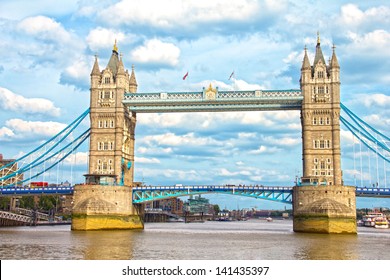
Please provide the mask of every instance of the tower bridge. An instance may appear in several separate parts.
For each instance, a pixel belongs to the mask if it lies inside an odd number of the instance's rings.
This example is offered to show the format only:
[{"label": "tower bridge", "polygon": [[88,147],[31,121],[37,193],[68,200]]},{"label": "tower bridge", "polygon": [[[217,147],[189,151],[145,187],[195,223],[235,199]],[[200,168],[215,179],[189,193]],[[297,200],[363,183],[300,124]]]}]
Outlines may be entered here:
[{"label": "tower bridge", "polygon": [[139,217],[139,208],[132,204],[131,198],[136,189],[132,188],[134,180],[134,152],[136,117],[137,113],[196,112],[272,110],[301,110],[303,175],[301,179],[303,186],[293,187],[294,230],[306,232],[349,232],[356,233],[356,209],[355,188],[343,185],[340,154],[340,69],[334,48],[329,64],[326,64],[318,37],[313,65],[309,60],[306,47],[301,70],[300,89],[288,90],[220,91],[211,85],[198,92],[173,92],[139,93],[133,66],[130,74],[124,67],[122,57],[118,55],[118,49],[115,43],[109,62],[102,72],[96,56],[91,75],[90,116],[91,122],[89,164],[89,171],[86,177],[87,185],[75,186],[75,202],[72,228],[76,230],[84,230],[102,228],[142,228],[143,224]]},{"label": "tower bridge", "polygon": [[[143,228],[142,215],[142,203],[149,200],[195,193],[219,192],[278,201],[293,204],[294,232],[356,233],[356,195],[371,196],[380,193],[387,197],[387,191],[362,189],[344,185],[341,167],[340,132],[340,68],[334,48],[329,63],[325,62],[319,38],[315,47],[315,57],[312,65],[305,50],[301,70],[300,89],[269,90],[221,91],[211,85],[195,92],[165,92],[143,93],[137,92],[138,88],[134,67],[129,71],[125,69],[122,58],[115,43],[107,66],[101,71],[97,56],[91,72],[90,105],[90,127],[84,134],[89,136],[89,151],[88,170],[85,183],[62,191],[74,194],[72,230],[117,229],[132,229]],[[244,111],[273,111],[275,110],[299,110],[302,129],[302,157],[303,175],[300,179],[300,183],[293,187],[257,187],[249,189],[244,187],[208,186],[155,187],[150,189],[134,185],[134,151],[137,114],[145,113],[197,112]],[[26,165],[23,170],[46,161],[47,152],[37,157],[36,162]],[[8,180],[18,172],[10,173],[0,178]],[[83,136],[75,145],[85,140],[87,136]],[[377,141],[367,133],[371,142]]]}]

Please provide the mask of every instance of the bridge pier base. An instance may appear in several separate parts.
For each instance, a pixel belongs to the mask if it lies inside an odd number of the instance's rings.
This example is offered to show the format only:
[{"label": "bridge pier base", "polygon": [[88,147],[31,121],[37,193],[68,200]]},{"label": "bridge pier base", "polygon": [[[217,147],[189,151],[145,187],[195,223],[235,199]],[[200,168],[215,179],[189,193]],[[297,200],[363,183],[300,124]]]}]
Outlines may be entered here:
[{"label": "bridge pier base", "polygon": [[86,231],[90,230],[135,229],[144,229],[143,219],[143,209],[132,204],[132,188],[127,186],[114,186],[92,185],[76,185],[74,190],[72,216],[72,221],[71,230],[82,230]]},{"label": "bridge pier base", "polygon": [[357,234],[356,215],[356,207],[355,188],[350,186],[297,186],[293,188],[293,229],[295,232],[318,233],[348,233]]}]

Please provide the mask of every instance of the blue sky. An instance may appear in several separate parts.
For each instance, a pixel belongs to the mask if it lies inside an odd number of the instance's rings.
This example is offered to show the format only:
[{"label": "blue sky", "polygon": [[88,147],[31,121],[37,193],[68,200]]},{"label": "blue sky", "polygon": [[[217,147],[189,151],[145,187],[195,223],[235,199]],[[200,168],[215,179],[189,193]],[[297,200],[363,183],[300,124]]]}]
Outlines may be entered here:
[{"label": "blue sky", "polygon": [[[115,38],[127,69],[134,63],[139,92],[153,92],[191,90],[198,91],[211,83],[221,89],[298,89],[304,45],[308,46],[309,58],[313,61],[317,32],[320,32],[322,48],[325,58],[329,59],[334,43],[341,68],[341,99],[345,105],[385,134],[389,135],[390,75],[390,7],[387,1],[255,1],[249,0],[217,1],[153,1],[149,0],[95,1],[60,1],[40,0],[32,1],[2,0],[0,5],[0,152],[7,158],[14,158],[26,153],[43,141],[56,133],[84,111],[89,106],[89,76],[97,53],[101,69],[107,65]],[[137,115],[135,179],[150,184],[166,185],[180,183],[206,184],[210,183],[223,184],[227,183],[277,185],[292,185],[295,177],[301,175],[301,144],[299,112],[236,112],[232,113],[164,114],[141,114]],[[353,144],[351,135],[342,128],[342,165],[345,183],[352,184],[363,176],[365,185],[377,180],[369,177],[368,156],[363,149],[363,168],[353,160],[353,146],[357,152],[358,146]],[[62,179],[70,179],[68,162],[73,162],[72,177],[73,182],[82,182],[87,162],[86,145],[78,151],[77,157],[63,164]],[[268,206],[265,202],[218,197],[219,201],[229,207],[256,205],[260,208]],[[360,205],[375,206],[379,201],[359,200]],[[384,181],[384,163],[380,163],[380,182]],[[372,155],[370,168],[374,174],[375,159]],[[380,200],[381,205],[390,207],[390,202]],[[188,70],[189,75],[185,82],[181,79]],[[234,69],[235,79],[227,80]],[[269,208],[285,206],[273,203]]]}]

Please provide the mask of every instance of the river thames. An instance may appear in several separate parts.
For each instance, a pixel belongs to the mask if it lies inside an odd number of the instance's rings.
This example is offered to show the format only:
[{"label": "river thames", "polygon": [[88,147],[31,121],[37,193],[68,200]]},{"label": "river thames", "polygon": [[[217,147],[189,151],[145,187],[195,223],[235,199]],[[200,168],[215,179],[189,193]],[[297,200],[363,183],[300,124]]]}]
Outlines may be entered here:
[{"label": "river thames", "polygon": [[291,220],[276,220],[269,222],[262,220],[249,220],[237,222],[174,223],[147,223],[144,230],[128,231],[102,231],[76,232],[70,230],[70,225],[50,226],[0,228],[0,259],[5,260],[176,260],[390,260],[390,229],[379,229],[363,227],[358,227],[358,235],[337,235],[293,233]]}]

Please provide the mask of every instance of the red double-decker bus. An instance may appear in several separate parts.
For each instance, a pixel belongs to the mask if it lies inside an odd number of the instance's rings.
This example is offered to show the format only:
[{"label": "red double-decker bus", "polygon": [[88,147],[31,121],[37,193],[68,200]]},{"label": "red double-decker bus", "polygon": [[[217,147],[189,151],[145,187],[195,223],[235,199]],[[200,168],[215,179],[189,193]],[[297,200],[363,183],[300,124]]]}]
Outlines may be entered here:
[{"label": "red double-decker bus", "polygon": [[30,185],[31,188],[37,188],[48,187],[48,182],[31,182]]}]

